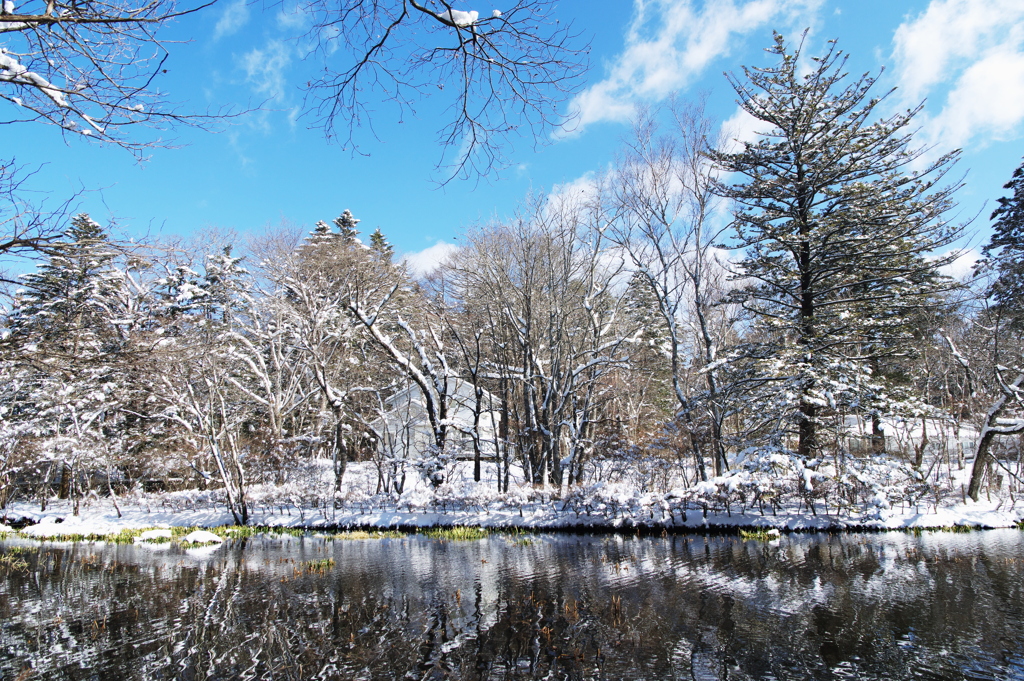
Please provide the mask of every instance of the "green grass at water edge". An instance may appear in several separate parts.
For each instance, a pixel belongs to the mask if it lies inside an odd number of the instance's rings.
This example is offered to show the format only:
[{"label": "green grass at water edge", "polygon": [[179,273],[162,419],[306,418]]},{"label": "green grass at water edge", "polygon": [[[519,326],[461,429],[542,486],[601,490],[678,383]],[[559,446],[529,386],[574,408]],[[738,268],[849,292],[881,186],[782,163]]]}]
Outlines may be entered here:
[{"label": "green grass at water edge", "polygon": [[425,536],[432,539],[447,541],[469,541],[483,539],[490,535],[489,531],[479,527],[461,526],[453,526],[455,527],[432,528],[420,532]]},{"label": "green grass at water edge", "polygon": [[262,535],[272,535],[302,537],[307,534],[306,530],[300,529],[279,527],[226,525],[225,526],[207,527],[190,526],[186,527],[171,527],[173,538],[179,540],[194,531],[203,530],[208,531],[224,539],[247,539]]},{"label": "green grass at water edge", "polygon": [[52,535],[47,537],[38,537],[20,531],[17,535],[23,538],[38,541],[63,542],[104,542],[118,544],[129,544],[134,542],[136,538],[148,529],[155,528],[127,528],[114,533],[91,533],[87,534],[73,533]]},{"label": "green grass at water edge", "polygon": [[337,533],[323,537],[328,540],[339,540],[343,541],[348,540],[383,539],[401,539],[407,536],[405,533],[393,530],[371,531],[355,530]]},{"label": "green grass at water edge", "polygon": [[300,537],[305,535],[307,531],[290,528],[276,528],[245,526],[221,526],[209,528],[194,526],[177,526],[169,528],[148,527],[144,528],[127,528],[114,533],[94,533],[84,534],[78,533],[58,534],[45,537],[38,537],[21,531],[13,533],[4,533],[0,536],[17,536],[21,538],[37,541],[66,542],[104,542],[116,544],[132,544],[144,532],[157,529],[170,529],[172,536],[147,539],[147,543],[158,543],[179,542],[186,536],[194,531],[205,530],[225,539],[242,539],[264,534],[273,534]]},{"label": "green grass at water edge", "polygon": [[760,541],[769,541],[781,538],[781,533],[778,529],[772,528],[760,528],[751,530],[740,530],[739,535],[743,540]]},{"label": "green grass at water edge", "polygon": [[898,530],[908,534],[912,534],[915,536],[921,536],[926,532],[962,533],[965,534],[984,529],[978,526],[966,525],[949,525],[951,526],[929,527],[909,527]]}]

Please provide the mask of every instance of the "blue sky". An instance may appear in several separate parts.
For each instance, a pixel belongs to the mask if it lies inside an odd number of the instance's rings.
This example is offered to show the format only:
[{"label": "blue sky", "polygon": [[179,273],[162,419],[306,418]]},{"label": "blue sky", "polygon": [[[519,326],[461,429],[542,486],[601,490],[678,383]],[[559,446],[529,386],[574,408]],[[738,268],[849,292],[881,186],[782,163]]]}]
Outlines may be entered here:
[{"label": "blue sky", "polygon": [[[175,41],[161,87],[172,101],[197,110],[265,101],[264,109],[226,122],[217,133],[186,129],[174,133],[178,149],[156,149],[142,165],[123,150],[65,141],[57,130],[30,123],[3,130],[0,155],[30,166],[44,163],[31,185],[58,198],[83,189],[81,207],[103,223],[114,221],[129,234],[188,235],[210,227],[244,234],[286,222],[307,226],[351,209],[367,232],[379,226],[402,253],[410,254],[455,241],[460,231],[480,221],[508,215],[530,190],[543,192],[603,170],[613,161],[635,106],[707,94],[710,112],[741,135],[748,129],[722,72],[739,73],[741,65],[765,65],[773,28],[795,38],[810,28],[804,52],[819,53],[825,41],[834,38],[849,55],[852,75],[885,67],[877,91],[899,88],[890,99],[892,110],[926,101],[916,138],[939,152],[961,146],[965,151],[958,170],[968,175],[959,199],[964,219],[981,213],[974,226],[983,241],[993,203],[1024,153],[1024,4],[1018,0],[908,0],[904,1],[770,0],[562,0],[555,11],[559,21],[573,22],[592,42],[591,67],[581,93],[567,105],[579,114],[576,129],[537,148],[526,139],[511,150],[512,165],[497,178],[436,184],[438,111],[434,102],[424,102],[417,117],[403,117],[383,103],[373,119],[380,141],[364,134],[361,156],[327,143],[303,112],[302,84],[310,71],[290,37],[301,31],[301,17],[289,16],[277,5],[264,9],[241,0],[222,0],[204,13],[180,20],[166,35]],[[503,0],[466,0],[455,7],[490,14]]]}]

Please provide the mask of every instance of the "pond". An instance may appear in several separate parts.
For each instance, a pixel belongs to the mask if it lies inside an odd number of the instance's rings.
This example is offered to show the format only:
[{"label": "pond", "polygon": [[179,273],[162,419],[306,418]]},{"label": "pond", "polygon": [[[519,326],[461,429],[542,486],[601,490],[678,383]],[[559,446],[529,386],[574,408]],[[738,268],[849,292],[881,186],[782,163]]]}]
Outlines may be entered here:
[{"label": "pond", "polygon": [[15,539],[0,544],[3,554],[18,554],[28,565],[0,570],[0,679],[679,679],[1024,679],[1024,531],[997,530],[964,534],[793,534],[772,542],[746,541],[733,536],[493,535],[477,541],[442,541],[421,536],[359,540],[263,535],[206,549],[185,549],[177,545],[41,544]]}]

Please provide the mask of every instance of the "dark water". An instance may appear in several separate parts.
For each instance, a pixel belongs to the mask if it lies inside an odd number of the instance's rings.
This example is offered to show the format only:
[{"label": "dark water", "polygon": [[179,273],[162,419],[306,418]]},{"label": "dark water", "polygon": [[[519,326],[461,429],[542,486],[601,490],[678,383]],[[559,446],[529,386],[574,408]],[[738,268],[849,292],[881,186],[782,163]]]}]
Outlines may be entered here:
[{"label": "dark water", "polygon": [[[441,542],[424,538],[342,541],[264,537],[231,543],[205,553],[167,547],[8,543],[0,551],[24,546],[28,569],[0,569],[0,679],[460,679],[1024,679],[1024,532],[1007,530],[966,534],[796,535],[768,544],[723,537],[640,538],[575,536],[495,537],[473,542]],[[303,563],[328,558],[336,562],[318,574]]]}]

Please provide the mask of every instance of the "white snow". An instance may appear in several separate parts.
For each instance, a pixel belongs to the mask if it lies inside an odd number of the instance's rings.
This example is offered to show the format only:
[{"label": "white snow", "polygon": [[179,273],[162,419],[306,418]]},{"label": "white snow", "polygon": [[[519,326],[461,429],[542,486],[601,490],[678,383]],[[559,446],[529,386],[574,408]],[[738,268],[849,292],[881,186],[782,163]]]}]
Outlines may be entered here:
[{"label": "white snow", "polygon": [[[4,81],[19,84],[34,86],[53,101],[56,105],[62,108],[67,108],[68,104],[63,92],[54,86],[42,76],[29,70],[4,48],[0,48],[0,81]],[[3,28],[9,28],[13,26],[12,22],[4,22]]]},{"label": "white snow", "polygon": [[479,19],[479,11],[465,11],[452,9],[447,11],[435,14],[441,21],[449,25],[460,28],[467,28],[476,24]]},{"label": "white snow", "polygon": [[150,541],[160,539],[168,539],[172,538],[172,531],[168,529],[155,529],[145,531],[136,538],[136,541]]},{"label": "white snow", "polygon": [[216,543],[220,543],[224,541],[222,538],[208,531],[200,530],[196,530],[183,537],[182,541],[186,543],[203,544]]},{"label": "white snow", "polygon": [[94,119],[87,115],[82,114],[82,118],[94,129],[101,134],[104,134],[105,129],[96,123]]},{"label": "white snow", "polygon": [[[413,470],[408,471],[406,489],[402,495],[375,493],[378,472],[372,462],[350,462],[338,500],[339,508],[322,501],[334,494],[329,460],[320,467],[322,479],[278,485],[251,486],[247,492],[250,525],[274,527],[417,527],[471,525],[496,528],[579,529],[601,528],[626,530],[640,526],[700,530],[709,527],[757,527],[783,530],[940,528],[958,525],[993,528],[1013,527],[1024,515],[1009,498],[994,495],[975,503],[958,495],[911,497],[899,492],[903,473],[888,466],[864,470],[863,475],[877,486],[860,504],[839,510],[816,499],[810,509],[802,498],[815,498],[806,490],[803,470],[789,474],[788,481],[797,492],[773,508],[755,503],[754,494],[778,494],[779,488],[749,471],[738,471],[689,487],[678,485],[666,492],[644,492],[631,482],[598,482],[561,491],[529,485],[515,468],[508,493],[497,492],[494,465],[484,461],[482,482],[472,481],[472,461],[454,463],[444,483],[435,489]],[[0,511],[0,520],[10,523],[23,519],[36,523],[23,529],[22,536],[39,539],[61,535],[102,535],[128,528],[157,528],[150,537],[166,537],[170,526],[214,527],[234,524],[221,491],[189,491],[169,493],[138,493],[119,499],[120,519],[108,498],[83,499],[80,517],[73,516],[69,500],[50,500],[44,514],[35,503],[17,501]],[[184,543],[223,541],[212,533],[199,531],[182,538]],[[823,483],[813,476],[812,487]]]}]

